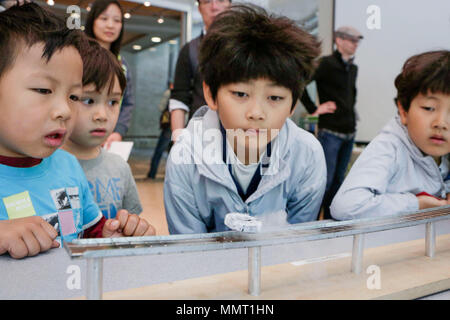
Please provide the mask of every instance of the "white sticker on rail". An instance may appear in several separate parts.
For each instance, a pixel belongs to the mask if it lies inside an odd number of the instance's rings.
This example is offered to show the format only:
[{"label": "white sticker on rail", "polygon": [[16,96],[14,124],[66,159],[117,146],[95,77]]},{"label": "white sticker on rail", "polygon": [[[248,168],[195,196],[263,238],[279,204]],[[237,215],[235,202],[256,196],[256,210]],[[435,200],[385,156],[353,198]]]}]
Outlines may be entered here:
[{"label": "white sticker on rail", "polygon": [[295,266],[299,266],[314,263],[328,261],[351,256],[351,253],[342,253],[344,254],[339,254],[327,256],[320,257],[308,259],[292,262],[290,263]]}]

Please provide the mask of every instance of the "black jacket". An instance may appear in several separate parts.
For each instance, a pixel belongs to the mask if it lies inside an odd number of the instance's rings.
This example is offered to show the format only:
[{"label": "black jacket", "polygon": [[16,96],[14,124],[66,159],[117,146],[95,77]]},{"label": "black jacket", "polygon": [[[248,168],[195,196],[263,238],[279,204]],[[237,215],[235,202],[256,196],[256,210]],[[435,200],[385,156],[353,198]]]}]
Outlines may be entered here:
[{"label": "black jacket", "polygon": [[203,89],[202,85],[203,79],[198,69],[198,54],[200,41],[203,37],[203,34],[184,45],[179,54],[176,66],[174,82],[174,86],[171,92],[171,98],[183,102],[190,109],[189,114],[189,118],[191,118],[194,112],[200,107],[206,104],[203,94]]},{"label": "black jacket", "polygon": [[[318,128],[323,128],[342,133],[352,133],[356,131],[356,116],[354,108],[356,101],[356,91],[357,66],[351,62],[347,63],[343,60],[340,53],[336,50],[333,54],[322,58],[313,78],[316,82],[320,104],[329,101],[334,101],[337,107],[335,113],[325,114],[319,116]],[[305,90],[301,99],[302,102],[309,113],[313,113],[317,108]]]}]

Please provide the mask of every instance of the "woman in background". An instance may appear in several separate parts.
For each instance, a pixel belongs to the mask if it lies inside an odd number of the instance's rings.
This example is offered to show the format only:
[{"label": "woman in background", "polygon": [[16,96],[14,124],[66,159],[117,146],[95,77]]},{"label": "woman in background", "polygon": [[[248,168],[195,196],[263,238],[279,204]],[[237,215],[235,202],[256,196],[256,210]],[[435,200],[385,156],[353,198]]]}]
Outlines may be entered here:
[{"label": "woman in background", "polygon": [[135,106],[135,100],[133,94],[130,70],[124,58],[119,55],[124,28],[123,19],[123,10],[120,4],[117,0],[96,0],[92,5],[86,21],[85,30],[87,35],[97,40],[101,46],[111,51],[118,59],[121,63],[126,77],[127,83],[121,103],[121,108],[118,121],[113,133],[106,140],[105,145],[108,149],[112,141],[121,141],[128,130],[131,120],[133,110]]}]

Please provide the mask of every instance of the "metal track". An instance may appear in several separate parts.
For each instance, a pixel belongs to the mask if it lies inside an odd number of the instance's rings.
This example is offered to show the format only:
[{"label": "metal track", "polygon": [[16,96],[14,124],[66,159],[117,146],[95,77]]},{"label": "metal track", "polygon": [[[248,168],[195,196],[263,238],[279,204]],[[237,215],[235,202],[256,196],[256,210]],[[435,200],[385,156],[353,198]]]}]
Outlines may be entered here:
[{"label": "metal track", "polygon": [[407,227],[438,221],[450,218],[450,205],[436,209],[431,209],[400,215],[377,218],[360,219],[347,221],[319,222],[292,225],[281,229],[266,229],[259,233],[226,232],[203,234],[118,238],[98,239],[79,239],[64,245],[71,258],[99,258],[174,253],[257,247],[276,245],[341,237]]}]

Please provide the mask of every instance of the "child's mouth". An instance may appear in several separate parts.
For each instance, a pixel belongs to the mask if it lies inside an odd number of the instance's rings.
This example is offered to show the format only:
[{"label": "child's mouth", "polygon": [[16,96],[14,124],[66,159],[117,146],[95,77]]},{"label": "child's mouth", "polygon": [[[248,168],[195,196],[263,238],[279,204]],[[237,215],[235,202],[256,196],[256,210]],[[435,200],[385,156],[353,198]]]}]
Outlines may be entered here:
[{"label": "child's mouth", "polygon": [[45,136],[44,139],[45,143],[51,147],[58,147],[62,145],[63,141],[67,131],[66,129],[58,129],[60,130],[56,130]]},{"label": "child's mouth", "polygon": [[106,129],[100,128],[96,128],[98,129],[91,130],[90,133],[93,136],[100,137],[104,137],[106,134]]},{"label": "child's mouth", "polygon": [[441,136],[433,136],[429,139],[433,142],[432,143],[440,145],[446,142],[446,140]]},{"label": "child's mouth", "polygon": [[258,135],[259,133],[259,129],[255,129],[249,128],[251,129],[248,129],[245,131],[246,135]]}]

